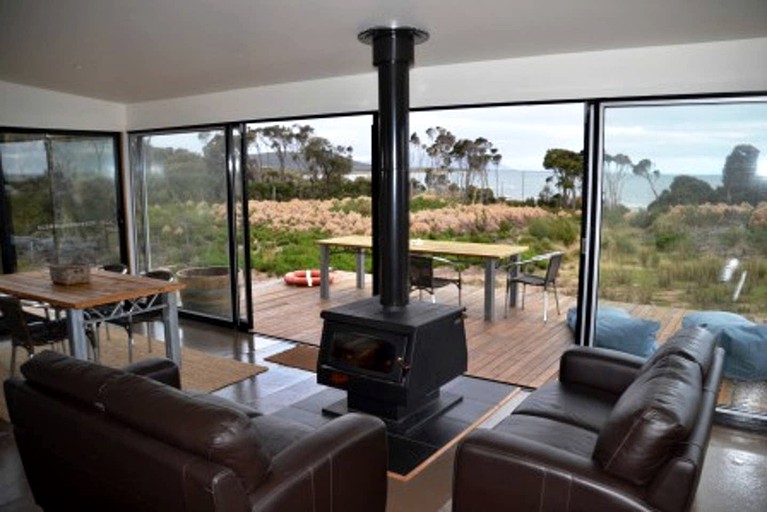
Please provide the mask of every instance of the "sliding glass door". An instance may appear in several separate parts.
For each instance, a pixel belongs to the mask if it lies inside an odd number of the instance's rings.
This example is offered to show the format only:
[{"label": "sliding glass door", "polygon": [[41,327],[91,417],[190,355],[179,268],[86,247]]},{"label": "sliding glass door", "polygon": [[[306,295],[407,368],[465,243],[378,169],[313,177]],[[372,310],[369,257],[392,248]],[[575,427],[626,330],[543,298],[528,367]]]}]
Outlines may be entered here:
[{"label": "sliding glass door", "polygon": [[88,263],[94,265],[119,262],[122,258],[121,202],[118,198],[119,190],[116,136],[111,134],[88,134],[55,132],[4,131],[0,133],[0,168],[2,188],[0,192],[0,234],[4,273],[45,268],[50,263]]},{"label": "sliding glass door", "polygon": [[[602,111],[603,131],[601,162],[602,193],[598,299],[602,316],[607,306],[621,308],[633,317],[647,321],[646,326],[660,344],[683,325],[704,324],[717,333],[719,342],[726,350],[725,383],[720,394],[720,405],[740,414],[767,414],[767,237],[767,98],[744,100],[604,104]],[[621,341],[623,350],[644,354],[649,348],[645,341],[628,336]]]},{"label": "sliding glass door", "polygon": [[[277,297],[300,289],[286,286],[282,277],[291,272],[318,271],[320,258],[317,240],[348,235],[372,235],[371,175],[373,154],[371,139],[372,115],[360,115],[297,119],[247,124],[247,204],[250,238],[248,249],[253,271],[251,277],[254,283],[253,306],[255,329],[264,334],[286,338],[311,340],[315,334],[308,334],[307,324],[319,324],[319,318],[312,318],[301,324],[306,318],[306,304],[293,298]],[[355,283],[355,256],[348,252],[334,253],[331,263],[334,270],[332,278],[336,288],[343,282]],[[351,292],[347,300],[354,300],[371,291],[371,280],[369,276],[364,279],[367,291]],[[319,294],[319,278],[316,274],[313,281],[314,289],[296,296],[315,297]],[[372,258],[367,258],[366,267],[367,273],[371,272]],[[280,304],[279,314],[275,314],[274,304]]]},{"label": "sliding glass door", "polygon": [[228,176],[226,152],[228,145],[225,128],[214,128],[201,130],[133,135],[131,139],[138,260],[139,270],[164,268],[172,271],[178,280],[187,286],[180,293],[180,309],[193,313],[232,321],[233,308],[231,236],[229,219],[232,206],[229,191],[232,179]]}]

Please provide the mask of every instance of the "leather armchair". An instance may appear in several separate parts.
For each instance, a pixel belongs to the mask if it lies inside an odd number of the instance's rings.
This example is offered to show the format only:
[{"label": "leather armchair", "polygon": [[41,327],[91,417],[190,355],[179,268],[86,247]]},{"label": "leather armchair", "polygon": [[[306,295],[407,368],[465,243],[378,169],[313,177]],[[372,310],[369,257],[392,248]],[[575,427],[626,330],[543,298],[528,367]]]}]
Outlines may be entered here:
[{"label": "leather armchair", "polygon": [[135,363],[122,372],[46,350],[20,367],[25,378],[8,379],[3,385],[20,455],[36,502],[46,510],[74,510],[315,511],[384,511],[386,502],[386,436],[382,420],[361,414],[347,414],[317,429],[275,417],[260,415],[249,408],[209,395],[192,396],[173,387],[178,385],[178,368],[168,360]]},{"label": "leather armchair", "polygon": [[504,510],[560,512],[607,510],[614,511],[684,511],[691,506],[704,460],[712,425],[717,391],[722,378],[723,352],[704,329],[680,331],[646,362],[638,357],[606,349],[572,348],[560,360],[560,380],[546,385],[531,393],[509,416],[492,429],[472,432],[458,446],[454,468],[453,510],[490,512]]}]

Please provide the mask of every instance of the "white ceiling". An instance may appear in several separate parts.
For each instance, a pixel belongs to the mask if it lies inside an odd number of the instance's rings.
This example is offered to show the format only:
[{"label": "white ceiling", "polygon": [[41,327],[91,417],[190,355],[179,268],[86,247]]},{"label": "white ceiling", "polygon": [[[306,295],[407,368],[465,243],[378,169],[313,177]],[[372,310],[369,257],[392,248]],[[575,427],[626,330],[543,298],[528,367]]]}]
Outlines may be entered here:
[{"label": "white ceiling", "polygon": [[767,0],[285,0],[0,0],[0,80],[126,103],[367,72],[372,71],[371,51],[356,40],[357,33],[372,26],[413,26],[427,30],[432,38],[416,49],[416,66],[428,66],[549,54],[767,37]]}]

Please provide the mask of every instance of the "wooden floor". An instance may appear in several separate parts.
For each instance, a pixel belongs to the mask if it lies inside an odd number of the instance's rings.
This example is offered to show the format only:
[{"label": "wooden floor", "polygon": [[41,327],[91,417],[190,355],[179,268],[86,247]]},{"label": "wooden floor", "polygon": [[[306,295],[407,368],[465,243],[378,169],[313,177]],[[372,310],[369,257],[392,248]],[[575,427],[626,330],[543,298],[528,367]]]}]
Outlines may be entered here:
[{"label": "wooden floor", "polygon": [[[462,303],[467,309],[466,325],[469,356],[469,375],[536,388],[557,376],[559,359],[562,352],[573,343],[574,338],[565,321],[567,309],[575,305],[575,297],[560,296],[560,315],[557,315],[553,293],[549,298],[549,321],[544,323],[542,317],[542,294],[540,288],[528,288],[525,309],[515,308],[508,311],[508,318],[504,318],[503,288],[500,283],[496,291],[496,321],[488,322],[483,320],[484,304],[484,289],[481,283],[464,286]],[[370,293],[370,279],[367,275],[367,289],[361,290],[355,288],[355,273],[336,271],[329,300],[320,300],[318,287],[308,288],[288,286],[276,278],[254,283],[255,326],[258,333],[319,346],[322,325],[320,310],[368,297]],[[642,305],[622,304],[635,316],[651,318],[662,322],[658,338],[663,341],[679,328],[685,310]],[[437,301],[457,305],[457,288],[450,286],[437,290]],[[411,294],[411,300],[418,300],[418,292]],[[424,300],[431,299],[424,293]]]}]

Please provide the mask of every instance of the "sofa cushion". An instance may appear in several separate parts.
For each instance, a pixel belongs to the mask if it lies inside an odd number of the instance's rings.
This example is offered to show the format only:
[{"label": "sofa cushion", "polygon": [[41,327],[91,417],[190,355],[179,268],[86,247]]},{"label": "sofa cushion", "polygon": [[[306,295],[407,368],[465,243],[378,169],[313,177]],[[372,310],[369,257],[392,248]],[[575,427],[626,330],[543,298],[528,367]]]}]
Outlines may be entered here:
[{"label": "sofa cushion", "polygon": [[704,380],[711,366],[716,345],[716,338],[708,331],[700,327],[692,327],[679,331],[666,341],[652,357],[647,360],[640,371],[643,372],[649,369],[660,360],[672,354],[675,354],[694,362],[700,366],[701,372]]},{"label": "sofa cushion", "polygon": [[702,395],[701,371],[698,364],[674,352],[659,360],[646,371],[640,374],[626,390],[615,405],[609,418],[599,435],[593,455],[595,460],[609,473],[642,486],[650,481],[672,453],[674,447],[688,436],[695,422]]},{"label": "sofa cushion", "polygon": [[614,404],[617,399],[616,395],[583,386],[573,385],[565,385],[558,381],[546,384],[532,393],[514,410],[514,414],[524,414],[549,418],[559,422],[566,423],[598,433],[606,422]]},{"label": "sofa cushion", "polygon": [[521,414],[512,414],[492,429],[493,431],[516,435],[522,438],[589,459],[591,458],[598,435],[593,431],[548,418]]},{"label": "sofa cushion", "polygon": [[100,391],[107,381],[118,377],[124,373],[119,370],[76,359],[54,351],[46,350],[39,353],[21,365],[20,370],[30,384],[42,386],[50,390],[90,404],[99,405],[100,397]]},{"label": "sofa cushion", "polygon": [[265,415],[252,419],[252,423],[259,437],[259,440],[272,457],[276,456],[286,448],[315,431],[315,429],[303,424],[284,418],[277,417],[272,415]]},{"label": "sofa cushion", "polygon": [[102,400],[106,413],[126,425],[147,435],[232,469],[239,478],[246,492],[250,492],[265,480],[270,468],[271,460],[259,441],[249,418],[239,411],[208,402],[194,399],[179,390],[145,378],[130,374],[124,374],[106,384],[102,392]]},{"label": "sofa cushion", "polygon": [[[624,310],[617,308],[601,307],[597,310],[594,340],[594,346],[597,347],[613,349],[643,357],[647,357],[654,353],[658,346],[656,339],[660,325],[658,321],[632,317]],[[574,331],[577,320],[577,308],[569,308],[567,316],[567,323]]]},{"label": "sofa cushion", "polygon": [[726,354],[724,365],[724,375],[733,379],[754,381],[767,379],[767,325],[737,326],[723,327],[718,336],[719,345],[725,350]]},{"label": "sofa cushion", "polygon": [[186,391],[185,389],[184,394],[196,400],[231,409],[241,413],[250,418],[261,416],[261,413],[251,407],[241,403],[237,402],[212,394],[199,391]]}]

